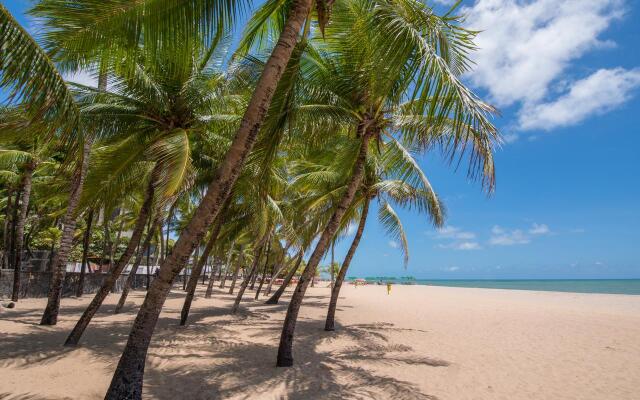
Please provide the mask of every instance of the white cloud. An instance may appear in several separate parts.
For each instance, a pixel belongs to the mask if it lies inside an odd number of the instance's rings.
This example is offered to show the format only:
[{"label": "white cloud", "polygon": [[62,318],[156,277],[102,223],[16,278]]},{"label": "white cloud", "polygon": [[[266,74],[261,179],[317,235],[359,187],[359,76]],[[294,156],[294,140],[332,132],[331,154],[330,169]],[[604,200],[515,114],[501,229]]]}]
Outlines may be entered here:
[{"label": "white cloud", "polygon": [[399,246],[400,246],[398,242],[392,240],[391,239],[388,243],[389,246],[393,248],[399,248]]},{"label": "white cloud", "polygon": [[492,235],[489,241],[490,245],[505,246],[515,245],[522,244],[526,244],[530,242],[530,238],[520,229],[512,230],[506,230],[496,225],[492,229]]},{"label": "white cloud", "polygon": [[503,0],[479,0],[471,7],[464,7],[463,12],[467,17],[467,25],[482,32],[475,41],[480,50],[473,54],[477,65],[470,77],[475,84],[490,91],[492,99],[501,106],[507,106],[519,101],[535,101],[541,99],[547,94],[551,82],[558,78],[571,62],[602,43],[598,37],[614,20],[622,15],[622,0],[543,0],[525,1]]},{"label": "white cloud", "polygon": [[447,239],[466,240],[475,238],[475,233],[471,232],[464,231],[460,228],[448,225],[437,230],[436,234],[436,238],[441,239]]},{"label": "white cloud", "polygon": [[[535,129],[549,130],[559,126],[566,126],[578,123],[589,116],[608,111],[631,98],[631,90],[637,86],[637,70],[626,70],[619,68],[600,70],[588,77],[575,81],[567,78],[567,71],[575,61],[591,51],[615,47],[616,43],[600,37],[613,23],[624,15],[624,0],[476,0],[472,6],[463,8],[462,13],[467,16],[467,26],[481,31],[476,40],[479,50],[472,54],[477,67],[467,76],[473,84],[488,91],[490,100],[501,107],[519,106],[517,128],[522,130]],[[517,140],[516,133],[504,136],[507,143]],[[607,85],[607,79],[613,79],[613,84]]]},{"label": "white cloud", "polygon": [[479,250],[483,248],[478,243],[472,239],[476,239],[476,234],[472,232],[462,230],[461,228],[448,225],[437,230],[434,237],[439,240],[449,240],[451,243],[443,244],[439,244],[437,247],[445,249],[466,250]]},{"label": "white cloud", "polygon": [[550,233],[550,231],[549,227],[545,224],[541,224],[533,223],[532,227],[530,228],[528,232],[533,235],[545,235]]},{"label": "white cloud", "polygon": [[507,246],[525,244],[530,243],[533,236],[539,236],[553,234],[547,224],[543,224],[533,223],[527,231],[520,229],[514,229],[512,230],[503,228],[497,225],[493,226],[491,230],[491,236],[489,240],[489,244],[497,246]]},{"label": "white cloud", "polygon": [[592,115],[602,114],[621,105],[630,99],[634,89],[640,87],[640,67],[629,71],[622,68],[601,69],[584,79],[575,82],[569,92],[550,102],[538,104],[524,108],[521,112],[519,118],[521,129],[541,129],[548,130],[558,127],[568,126],[578,123]]},{"label": "white cloud", "polygon": [[464,241],[462,242],[454,242],[447,244],[438,244],[437,247],[443,249],[450,249],[466,251],[473,250],[481,250],[482,246],[478,242],[472,241]]},{"label": "white cloud", "polygon": [[456,249],[461,250],[479,250],[483,248],[476,242],[463,242],[456,245]]},{"label": "white cloud", "polygon": [[460,268],[456,266],[451,266],[453,267],[446,267],[441,269],[445,271],[454,272],[460,270]]}]

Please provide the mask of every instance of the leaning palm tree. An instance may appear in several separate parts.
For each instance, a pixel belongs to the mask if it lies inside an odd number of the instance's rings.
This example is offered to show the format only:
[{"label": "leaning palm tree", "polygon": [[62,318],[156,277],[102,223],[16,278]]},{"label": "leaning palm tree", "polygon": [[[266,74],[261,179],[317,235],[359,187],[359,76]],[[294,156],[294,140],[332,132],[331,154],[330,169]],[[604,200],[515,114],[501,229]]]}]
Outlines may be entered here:
[{"label": "leaning palm tree", "polygon": [[442,225],[444,221],[444,209],[421,168],[411,154],[401,144],[393,139],[382,144],[380,152],[369,159],[363,182],[342,222],[343,231],[347,229],[349,224],[358,220],[357,229],[343,262],[340,267],[333,285],[325,325],[325,330],[333,332],[335,324],[335,313],[341,287],[347,274],[348,269],[363,235],[371,203],[376,198],[378,203],[378,217],[380,224],[391,238],[399,243],[404,256],[405,268],[409,260],[409,250],[408,241],[401,221],[396,210],[398,206],[427,214],[430,221],[437,227]]},{"label": "leaning palm tree", "polygon": [[52,163],[48,160],[52,150],[52,141],[46,138],[46,127],[41,124],[28,120],[28,115],[20,108],[0,110],[0,124],[7,126],[21,126],[21,129],[0,129],[0,169],[7,170],[16,165],[20,178],[18,189],[20,196],[20,205],[17,211],[15,226],[15,236],[13,242],[13,258],[14,278],[12,296],[12,301],[18,301],[18,294],[20,286],[20,273],[25,240],[24,230],[28,211],[30,207],[34,177],[39,175],[37,169]]},{"label": "leaning palm tree", "polygon": [[[71,155],[82,143],[85,149],[90,147],[90,141],[84,136],[80,127],[79,110],[64,79],[49,55],[13,17],[5,7],[0,4],[0,50],[0,88],[11,88],[9,99],[17,99],[27,112],[30,123],[37,122],[48,128],[51,137],[55,135],[66,144],[71,145]],[[88,157],[82,157],[78,160],[69,159],[71,164],[75,162],[77,166],[69,192],[69,200],[63,222],[64,228],[59,247],[52,264],[54,269],[48,303],[41,323],[49,325],[56,323],[60,297],[62,268],[66,267],[66,259],[71,248],[75,223],[75,213],[88,166]],[[19,128],[22,126],[9,124],[10,128]],[[82,140],[74,140],[79,136]]]},{"label": "leaning palm tree", "polygon": [[[145,225],[152,212],[152,204],[156,202],[156,208],[180,191],[191,185],[193,173],[191,158],[191,140],[197,136],[206,137],[211,134],[211,119],[219,117],[218,112],[223,106],[231,109],[223,94],[227,77],[218,70],[225,52],[219,49],[220,41],[214,41],[208,49],[182,47],[174,50],[149,54],[142,49],[136,56],[138,63],[135,69],[114,70],[114,92],[104,92],[81,86],[79,97],[88,105],[82,110],[93,116],[103,135],[114,137],[118,141],[112,145],[99,149],[103,154],[97,155],[102,164],[98,166],[96,174],[88,176],[89,182],[104,188],[91,193],[105,193],[104,187],[114,186],[118,191],[123,191],[122,179],[129,179],[153,163],[149,177],[143,203],[126,250],[112,269],[109,277],[103,284],[64,344],[71,347],[77,344],[82,334],[131,258],[142,237]],[[107,198],[118,198],[117,193],[108,193]]]},{"label": "leaning palm tree", "polygon": [[356,0],[336,4],[333,24],[328,28],[326,42],[318,44],[316,52],[309,51],[308,82],[319,82],[309,96],[316,104],[305,104],[299,118],[318,109],[329,109],[347,123],[357,149],[350,168],[351,176],[302,273],[290,302],[282,329],[277,360],[278,367],[293,366],[292,346],[297,317],[305,292],[352,202],[363,180],[369,152],[386,137],[391,137],[404,127],[393,125],[399,113],[407,119],[418,119],[424,129],[404,130],[405,141],[421,144],[424,150],[439,144],[452,157],[472,145],[471,165],[482,172],[491,186],[493,180],[492,143],[497,137],[495,129],[488,119],[488,114],[494,110],[475,96],[459,81],[458,76],[464,70],[468,49],[472,47],[472,34],[457,25],[459,21],[449,17],[438,17],[427,7],[417,1],[396,1]]},{"label": "leaning palm tree", "polygon": [[238,129],[229,148],[217,170],[216,177],[210,184],[206,193],[191,220],[178,239],[172,252],[161,265],[158,277],[153,283],[139,312],[106,396],[107,399],[132,398],[141,398],[144,367],[148,346],[160,312],[175,276],[180,272],[187,259],[201,240],[207,228],[218,214],[236,181],[249,153],[252,149],[257,136],[270,105],[273,94],[298,40],[303,23],[309,16],[312,0],[293,0],[289,9],[289,13],[283,25],[283,29],[259,78]]}]

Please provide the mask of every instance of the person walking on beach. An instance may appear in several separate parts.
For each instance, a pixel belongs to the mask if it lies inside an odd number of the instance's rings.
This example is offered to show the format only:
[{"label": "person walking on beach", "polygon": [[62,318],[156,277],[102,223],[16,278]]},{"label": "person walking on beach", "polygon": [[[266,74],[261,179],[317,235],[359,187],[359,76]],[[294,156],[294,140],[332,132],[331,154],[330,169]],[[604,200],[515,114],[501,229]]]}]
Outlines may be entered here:
[{"label": "person walking on beach", "polygon": [[389,281],[386,285],[387,289],[387,294],[390,295],[392,285]]}]

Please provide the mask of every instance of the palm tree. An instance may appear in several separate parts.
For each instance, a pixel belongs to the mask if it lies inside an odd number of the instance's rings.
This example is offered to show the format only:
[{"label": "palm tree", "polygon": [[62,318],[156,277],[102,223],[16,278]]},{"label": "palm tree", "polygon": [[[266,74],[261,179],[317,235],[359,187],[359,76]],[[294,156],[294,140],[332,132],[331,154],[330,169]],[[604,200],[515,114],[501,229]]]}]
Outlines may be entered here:
[{"label": "palm tree", "polygon": [[299,38],[303,22],[308,18],[312,0],[293,0],[283,30],[259,78],[237,132],[231,145],[219,167],[216,176],[209,186],[207,192],[190,222],[180,236],[172,252],[161,265],[158,278],[154,280],[147,296],[139,312],[106,396],[107,399],[134,398],[141,398],[143,375],[147,349],[163,303],[171,287],[171,282],[180,271],[186,260],[200,241],[206,230],[218,213],[236,180],[248,154],[251,150],[271,102],[272,96]]},{"label": "palm tree", "polygon": [[143,255],[149,252],[151,241],[156,232],[157,228],[160,224],[160,220],[157,216],[153,219],[153,223],[149,227],[143,244],[139,248],[137,254],[126,282],[123,287],[121,295],[117,305],[113,312],[118,314],[124,306],[124,305],[128,296],[128,293],[134,282],[137,274],[138,268],[142,260]]},{"label": "palm tree", "polygon": [[[104,134],[119,139],[115,144],[101,148],[102,154],[97,155],[98,165],[94,174],[89,176],[88,186],[96,189],[93,193],[107,194],[109,198],[118,198],[104,188],[110,186],[107,182],[117,183],[114,190],[123,191],[122,179],[130,178],[150,163],[155,164],[151,173],[142,206],[126,250],[112,269],[109,275],[65,342],[66,346],[75,346],[92,318],[124,269],[139,243],[147,220],[152,212],[152,203],[156,201],[161,204],[191,184],[193,172],[191,161],[191,136],[198,135],[204,136],[210,130],[208,120],[217,115],[224,75],[214,67],[220,64],[219,41],[215,41],[205,52],[196,47],[187,50],[183,45],[180,52],[159,53],[152,58],[142,50],[138,56],[139,65],[132,73],[125,69],[121,82],[114,85],[118,92],[102,92],[86,87],[80,87],[79,95],[97,124],[103,123],[101,130]],[[113,75],[115,80],[119,78],[116,70]]]},{"label": "palm tree", "polygon": [[[358,226],[352,242],[337,275],[331,294],[325,326],[325,330],[333,332],[335,323],[335,313],[340,290],[351,262],[361,239],[364,231],[371,201],[377,198],[379,206],[378,211],[378,217],[385,230],[393,239],[398,241],[405,256],[405,268],[409,260],[408,242],[402,223],[392,204],[427,214],[432,223],[437,227],[442,225],[444,221],[444,209],[421,168],[409,152],[401,144],[393,139],[381,145],[380,154],[371,158],[362,184],[351,206],[355,219],[356,209],[361,208]],[[343,225],[346,229],[353,218],[343,218]]]},{"label": "palm tree", "polygon": [[13,249],[14,278],[11,300],[17,302],[19,295],[22,258],[25,241],[25,235],[24,230],[31,199],[34,174],[39,166],[44,163],[50,164],[48,155],[51,151],[51,146],[42,138],[44,129],[41,124],[31,122],[21,109],[5,109],[0,116],[0,123],[4,125],[23,126],[23,129],[0,133],[0,169],[7,170],[16,165],[20,178],[18,189],[20,196],[16,195],[16,207],[20,197],[20,206],[16,208],[15,233],[12,243]]},{"label": "palm tree", "polygon": [[[491,141],[496,138],[495,129],[488,120],[486,114],[494,110],[478,99],[458,81],[457,75],[464,70],[468,49],[472,47],[472,34],[456,25],[457,21],[450,17],[438,18],[429,8],[416,1],[391,1],[358,0],[336,4],[333,24],[328,29],[326,43],[317,44],[318,52],[307,52],[314,62],[309,64],[309,82],[320,80],[315,89],[317,105],[307,104],[300,108],[308,112],[330,109],[344,121],[352,120],[350,130],[359,146],[350,169],[350,179],[334,209],[299,280],[289,305],[283,326],[276,365],[285,367],[293,365],[292,346],[296,320],[306,290],[339,227],[343,217],[351,205],[365,175],[365,166],[371,143],[380,143],[383,136],[393,137],[393,133],[404,129],[405,139],[428,148],[440,143],[452,156],[462,150],[470,143],[473,147],[472,162],[492,183]],[[418,119],[423,129],[414,131],[392,124],[399,113],[408,118]]]}]

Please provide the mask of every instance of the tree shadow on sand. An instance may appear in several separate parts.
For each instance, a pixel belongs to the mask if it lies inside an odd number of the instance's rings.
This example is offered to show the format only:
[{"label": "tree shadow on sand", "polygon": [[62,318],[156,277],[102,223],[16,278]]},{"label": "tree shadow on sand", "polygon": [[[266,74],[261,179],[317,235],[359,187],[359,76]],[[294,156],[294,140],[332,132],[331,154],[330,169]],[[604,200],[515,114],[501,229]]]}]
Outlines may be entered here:
[{"label": "tree shadow on sand", "polygon": [[[296,363],[293,368],[275,368],[275,360],[281,327],[288,298],[277,305],[265,305],[263,300],[244,299],[239,314],[229,314],[232,297],[219,294],[211,300],[199,299],[190,314],[188,326],[178,326],[179,309],[172,308],[163,312],[158,322],[147,359],[144,390],[145,398],[165,399],[180,398],[200,399],[253,398],[330,399],[388,398],[432,400],[437,397],[424,393],[415,383],[402,380],[381,371],[399,368],[437,368],[449,366],[446,361],[416,355],[410,346],[392,343],[388,335],[406,330],[387,323],[339,325],[334,333],[322,331],[322,321],[317,318],[300,318],[297,324],[294,352]],[[70,330],[69,324],[55,327],[42,327],[38,325],[41,309],[23,309],[0,315],[0,319],[29,325],[22,333],[6,333],[0,341],[0,367],[25,368],[34,363],[49,365],[67,356],[75,350],[61,346]],[[105,363],[108,368],[115,368],[138,308],[131,304],[119,318],[111,318],[113,305],[105,304],[84,335],[80,348],[90,351],[91,356]],[[85,307],[80,303],[71,302],[61,309],[61,319],[75,322]],[[327,296],[307,296],[303,307],[327,308]],[[0,393],[0,399],[18,395],[18,399],[45,399],[37,396]]]},{"label": "tree shadow on sand", "polygon": [[[398,329],[391,324],[374,324],[342,326],[335,332],[324,332],[318,320],[300,319],[297,324],[294,353],[297,364],[291,368],[275,368],[275,362],[282,315],[274,312],[274,307],[280,310],[286,309],[286,304],[265,307],[261,304],[253,304],[246,307],[240,316],[225,316],[213,326],[206,322],[209,313],[194,315],[193,323],[177,334],[165,337],[163,333],[158,333],[154,338],[155,345],[150,349],[145,376],[145,393],[150,398],[166,399],[182,397],[195,399],[258,398],[315,399],[354,399],[387,398],[433,400],[437,397],[424,393],[416,384],[368,369],[372,365],[439,368],[449,366],[447,361],[414,355],[411,347],[399,344],[390,344],[386,332]],[[336,350],[321,350],[322,345],[336,340],[351,344]],[[239,329],[247,340],[239,340]],[[326,308],[326,301],[321,303]]]}]

